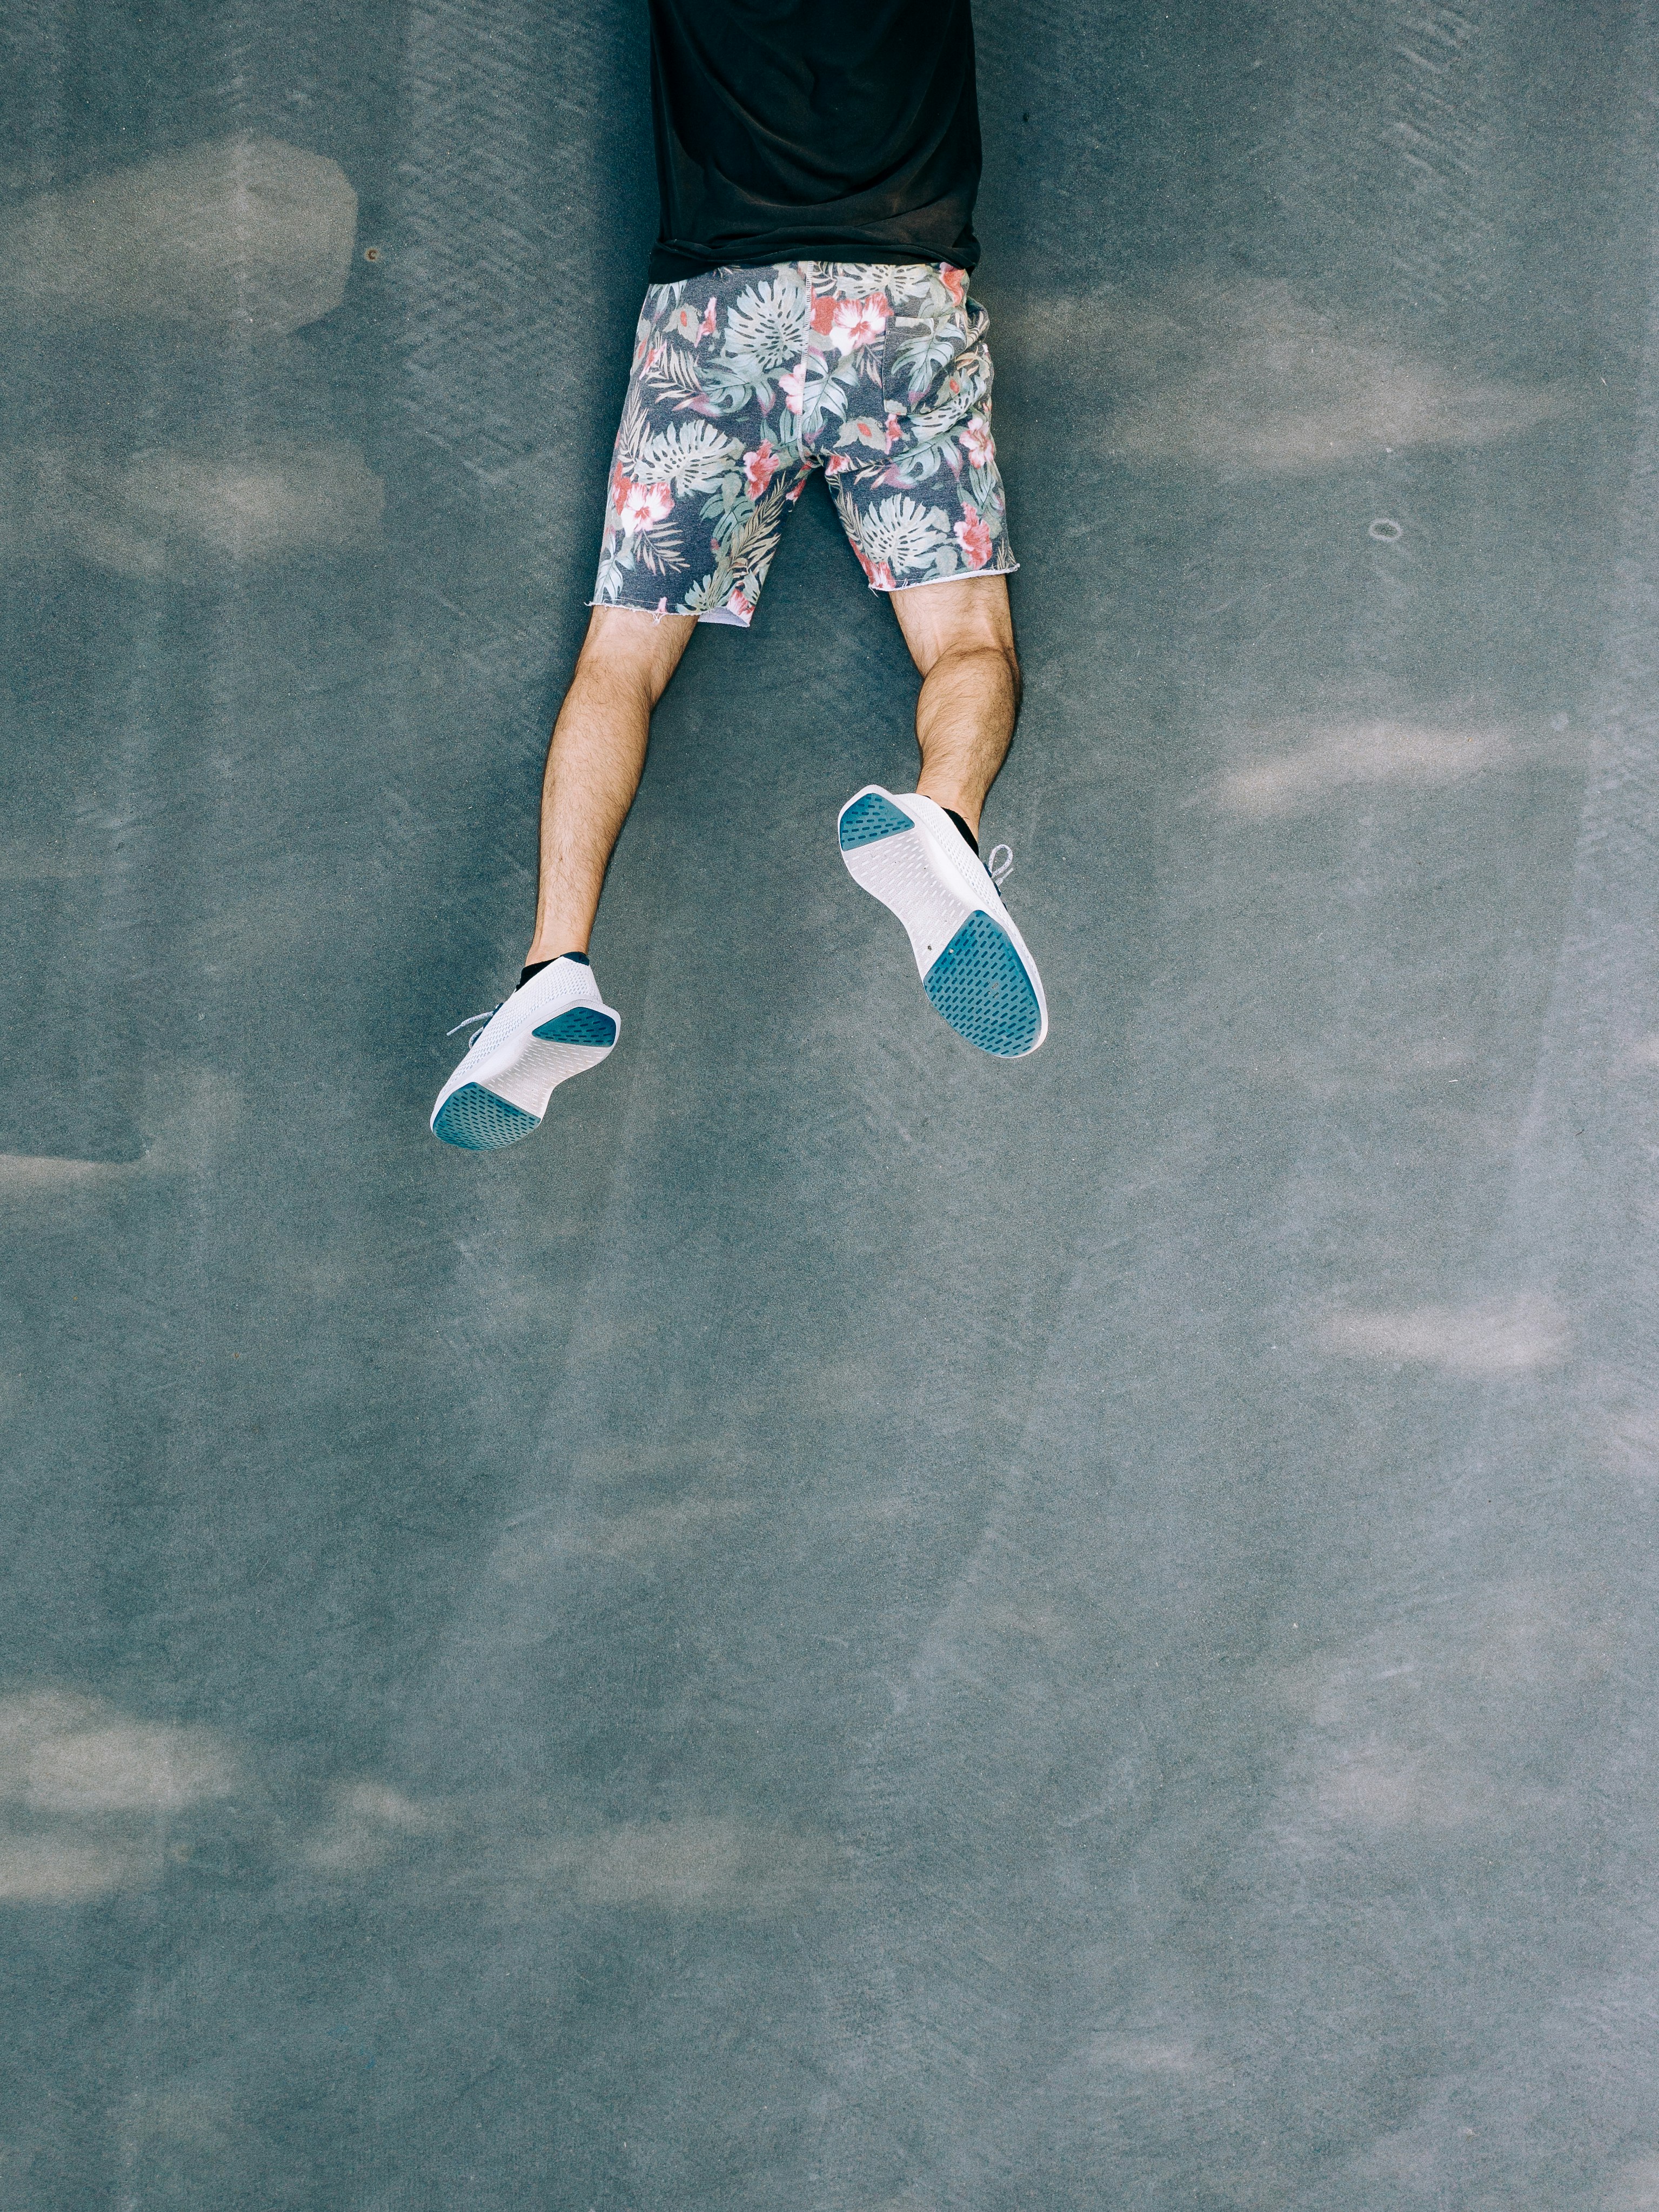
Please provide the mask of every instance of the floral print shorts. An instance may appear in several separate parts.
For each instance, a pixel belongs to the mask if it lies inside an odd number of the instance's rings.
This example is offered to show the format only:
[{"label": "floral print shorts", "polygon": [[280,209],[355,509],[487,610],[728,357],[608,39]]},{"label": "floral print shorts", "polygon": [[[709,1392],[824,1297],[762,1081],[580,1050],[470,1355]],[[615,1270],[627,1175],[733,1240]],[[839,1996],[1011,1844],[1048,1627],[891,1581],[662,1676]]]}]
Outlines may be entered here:
[{"label": "floral print shorts", "polygon": [[885,592],[962,575],[1007,574],[1014,568],[990,423],[993,368],[985,337],[988,319],[952,265],[802,263],[718,270],[647,290],[616,446],[593,605],[647,609],[748,627],[776,547],[785,507],[801,495],[811,469],[823,467],[851,545],[873,589]]}]

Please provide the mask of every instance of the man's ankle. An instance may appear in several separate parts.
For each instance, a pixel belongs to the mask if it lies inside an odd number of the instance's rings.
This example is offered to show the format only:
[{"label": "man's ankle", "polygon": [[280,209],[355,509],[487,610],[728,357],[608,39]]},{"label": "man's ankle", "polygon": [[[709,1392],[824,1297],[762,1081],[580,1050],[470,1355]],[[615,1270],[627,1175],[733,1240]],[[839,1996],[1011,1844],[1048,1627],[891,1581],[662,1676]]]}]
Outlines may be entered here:
[{"label": "man's ankle", "polygon": [[925,779],[918,787],[918,795],[928,798],[951,818],[972,843],[977,846],[981,808],[970,805],[959,793],[953,793],[949,798],[942,797],[936,790],[928,790]]},{"label": "man's ankle", "polygon": [[568,958],[585,967],[591,967],[591,962],[586,951],[571,950],[559,954],[538,954],[532,947],[531,955],[522,969],[517,988],[521,988],[536,975],[559,958]]},{"label": "man's ankle", "polygon": [[943,810],[977,855],[980,848],[977,836],[963,814],[955,809],[947,806]]}]

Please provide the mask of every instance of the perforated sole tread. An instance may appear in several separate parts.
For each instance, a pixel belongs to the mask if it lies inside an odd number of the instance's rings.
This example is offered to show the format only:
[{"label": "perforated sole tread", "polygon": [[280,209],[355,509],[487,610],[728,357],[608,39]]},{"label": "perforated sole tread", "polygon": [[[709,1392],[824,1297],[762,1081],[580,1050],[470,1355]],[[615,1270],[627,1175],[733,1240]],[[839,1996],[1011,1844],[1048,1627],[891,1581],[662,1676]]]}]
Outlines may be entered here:
[{"label": "perforated sole tread", "polygon": [[838,835],[841,848],[844,853],[915,828],[911,819],[879,793],[871,791],[848,805],[839,819]]},{"label": "perforated sole tread", "polygon": [[451,1146],[469,1150],[496,1150],[519,1141],[539,1126],[540,1117],[526,1113],[477,1083],[466,1084],[443,1104],[433,1123],[434,1133]]},{"label": "perforated sole tread", "polygon": [[539,1039],[573,1045],[609,1048],[615,1041],[617,1024],[609,1013],[590,1006],[570,1007],[532,1032]]},{"label": "perforated sole tread", "polygon": [[937,1012],[959,1034],[981,1049],[998,1056],[1019,1057],[1034,1047],[1041,1030],[1042,1012],[1018,951],[1006,934],[989,915],[977,909],[969,915],[924,977],[924,991]]}]

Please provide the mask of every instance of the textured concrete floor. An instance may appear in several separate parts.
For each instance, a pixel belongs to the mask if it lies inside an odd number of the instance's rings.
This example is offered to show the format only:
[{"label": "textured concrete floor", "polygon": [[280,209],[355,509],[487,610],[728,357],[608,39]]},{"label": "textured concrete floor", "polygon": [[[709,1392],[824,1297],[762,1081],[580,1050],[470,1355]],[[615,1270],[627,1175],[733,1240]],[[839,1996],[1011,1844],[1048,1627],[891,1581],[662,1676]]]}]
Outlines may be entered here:
[{"label": "textured concrete floor", "polygon": [[20,0],[0,23],[0,560],[5,623],[0,1571],[0,2205],[14,2212],[1636,2212],[1659,2206],[1659,1381],[1654,1224],[1659,1135],[1659,349],[1653,252],[1659,25],[1635,4],[1318,0],[1139,8],[979,0],[986,261],[1029,698],[987,825],[1018,853],[1008,896],[1045,969],[1054,1030],[1030,1064],[988,1063],[927,1013],[896,927],[845,878],[834,812],[867,779],[908,787],[912,676],[817,491],[796,512],[753,634],[702,634],[665,708],[593,947],[623,1043],[513,1153],[461,1157],[426,1134],[451,1023],[501,994],[523,956],[542,736],[584,619],[609,443],[653,216],[636,5]]}]

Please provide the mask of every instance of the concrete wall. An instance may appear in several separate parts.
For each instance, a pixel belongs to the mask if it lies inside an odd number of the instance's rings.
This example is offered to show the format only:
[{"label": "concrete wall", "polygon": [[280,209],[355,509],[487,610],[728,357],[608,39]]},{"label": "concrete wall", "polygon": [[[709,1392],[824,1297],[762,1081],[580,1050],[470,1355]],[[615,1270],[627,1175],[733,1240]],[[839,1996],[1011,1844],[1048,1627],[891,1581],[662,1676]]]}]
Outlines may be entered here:
[{"label": "concrete wall", "polygon": [[1077,8],[979,0],[986,262],[1028,703],[986,827],[1018,854],[1007,896],[1044,969],[1054,1033],[1031,1062],[988,1062],[927,1013],[897,928],[845,878],[834,814],[866,780],[910,787],[913,674],[817,489],[795,513],[753,632],[703,631],[665,705],[593,947],[623,1044],[511,1153],[459,1156],[426,1133],[453,1023],[511,984],[528,935],[540,750],[585,617],[610,439],[653,222],[637,7],[20,0],[0,26],[0,548],[3,714],[0,1735],[0,2199],[10,2212],[1637,2212],[1659,2204],[1654,1167],[1659,1130],[1653,21],[1634,5],[1333,0]]}]

